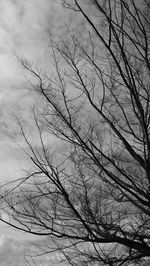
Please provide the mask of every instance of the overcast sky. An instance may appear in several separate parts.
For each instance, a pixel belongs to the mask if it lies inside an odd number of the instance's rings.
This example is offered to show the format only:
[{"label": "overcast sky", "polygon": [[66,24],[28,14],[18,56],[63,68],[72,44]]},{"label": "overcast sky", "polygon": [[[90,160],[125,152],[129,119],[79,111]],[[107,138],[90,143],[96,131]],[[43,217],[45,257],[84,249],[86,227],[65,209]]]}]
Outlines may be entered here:
[{"label": "overcast sky", "polygon": [[[24,75],[25,75],[15,56],[15,52],[20,57],[24,57],[31,61],[38,63],[44,61],[45,53],[47,52],[48,42],[47,30],[50,24],[52,8],[53,8],[49,0],[28,0],[24,1],[16,0],[0,0],[0,74],[0,120],[1,124],[0,131],[1,135],[0,144],[0,165],[1,169],[0,178],[7,177],[7,170],[9,175],[14,172],[16,173],[16,168],[21,161],[17,159],[21,157],[16,153],[17,146],[12,142],[8,140],[7,131],[9,136],[14,130],[9,111],[18,111],[22,104],[21,95],[26,92],[22,89],[27,86]],[[5,167],[9,164],[9,166]]]},{"label": "overcast sky", "polygon": [[[55,27],[62,16],[62,11],[60,6],[57,6],[57,13],[56,8],[52,3],[52,0],[28,0],[24,1],[18,0],[0,0],[0,181],[1,183],[14,177],[20,177],[23,169],[25,168],[28,163],[25,155],[19,148],[10,138],[11,134],[14,134],[15,130],[10,113],[20,112],[22,104],[22,95],[26,95],[26,91],[24,89],[27,85],[25,78],[26,76],[18,62],[15,56],[16,53],[19,57],[24,57],[31,62],[33,61],[42,66],[47,65],[48,41],[48,30],[53,24]],[[26,247],[27,243],[30,239],[25,235],[17,232],[0,223],[0,266],[13,265],[26,265],[22,255]],[[41,263],[39,258],[39,265],[50,265],[49,256]],[[21,141],[16,136],[15,141]]]}]

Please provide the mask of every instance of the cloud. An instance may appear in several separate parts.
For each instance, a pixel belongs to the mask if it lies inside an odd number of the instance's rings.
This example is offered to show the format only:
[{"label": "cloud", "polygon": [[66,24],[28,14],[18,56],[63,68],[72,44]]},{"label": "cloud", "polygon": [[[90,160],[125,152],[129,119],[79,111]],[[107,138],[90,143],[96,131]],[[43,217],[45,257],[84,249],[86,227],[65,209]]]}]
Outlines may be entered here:
[{"label": "cloud", "polygon": [[[28,163],[22,152],[13,144],[9,141],[8,136],[12,135],[15,139],[16,142],[21,140],[17,133],[16,126],[10,114],[14,112],[21,113],[25,110],[29,109],[29,98],[33,97],[28,90],[28,96],[25,101],[25,96],[24,89],[27,85],[24,75],[24,73],[15,56],[15,52],[18,56],[27,58],[27,60],[35,62],[43,67],[47,66],[49,58],[48,55],[49,51],[48,38],[48,30],[54,18],[56,23],[54,26],[59,22],[62,15],[60,6],[55,7],[50,0],[28,0],[24,1],[16,0],[0,0],[0,82],[0,170],[0,183],[11,178],[21,176],[21,169],[26,167]],[[14,240],[5,236],[5,237],[0,238],[0,266],[11,265],[24,265],[21,257],[23,254],[26,244],[21,242],[20,244]],[[1,227],[5,230],[0,230],[0,236],[7,230],[5,227]],[[25,102],[23,106],[23,99]]]},{"label": "cloud", "polygon": [[[0,101],[6,94],[7,89],[10,96],[13,92],[15,87],[19,87],[23,88],[25,84],[22,84],[24,80],[23,71],[14,54],[15,53],[19,55],[19,56],[23,56],[32,61],[37,60],[41,60],[43,56],[44,51],[47,45],[47,30],[49,17],[51,16],[51,5],[49,0],[28,0],[24,1],[16,0],[1,0],[0,3],[0,74]],[[7,100],[5,96],[5,101]]]},{"label": "cloud", "polygon": [[25,253],[27,249],[27,243],[25,242],[17,241],[7,237],[4,235],[0,237],[0,265],[2,266],[6,266],[10,265],[15,266],[23,265],[21,266],[27,265],[27,263],[25,259]]},{"label": "cloud", "polygon": [[13,86],[12,90],[23,82],[24,79],[23,72],[15,56],[15,53],[19,55],[19,56],[23,56],[32,61],[39,61],[43,60],[44,55],[44,51],[47,46],[47,28],[51,25],[48,25],[51,16],[52,8],[51,1],[46,0],[40,1],[42,0],[28,0],[24,1],[16,0],[1,0],[0,3],[0,70],[1,74],[0,81],[0,100],[4,94],[3,91]]},{"label": "cloud", "polygon": [[64,19],[63,13],[60,5],[48,0],[28,0],[24,1],[16,0],[1,0],[0,3],[0,74],[1,72],[0,81],[0,101],[8,102],[10,95],[14,98],[19,96],[22,92],[22,89],[26,86],[25,83],[24,71],[16,58],[15,54],[21,58],[25,58],[31,62],[35,62],[39,66],[46,68],[50,64],[49,57],[49,35],[48,31],[55,26],[62,24],[60,21]]},{"label": "cloud", "polygon": [[[2,130],[4,124],[11,129],[12,125],[7,123],[8,119],[8,111],[5,109],[18,111],[22,109],[23,105],[30,101],[32,97],[30,92],[25,90],[28,85],[26,79],[28,75],[24,70],[18,60],[15,54],[21,58],[26,58],[30,62],[34,62],[38,65],[43,67],[46,63],[48,56],[47,56],[49,48],[48,41],[48,34],[47,30],[50,26],[51,15],[53,12],[53,6],[51,1],[47,0],[28,0],[24,1],[16,0],[1,0],[0,3],[0,74],[0,108],[1,118],[3,112],[3,116],[0,131]],[[26,96],[29,95],[25,103],[25,97]],[[23,102],[21,99],[24,99],[24,104]]]},{"label": "cloud", "polygon": [[47,37],[46,29],[51,11],[50,0],[28,0],[24,1],[16,0],[1,0],[0,3],[0,74],[1,72],[0,79],[0,163],[1,171],[0,176],[1,180],[4,180],[18,172],[20,166],[20,162],[25,165],[25,160],[23,155],[16,146],[11,144],[7,137],[11,135],[18,139],[17,130],[15,121],[11,117],[12,113],[21,114],[28,108],[30,95],[24,104],[22,100],[26,97],[24,88],[27,86],[23,73],[23,71],[14,54],[14,52],[21,56],[27,57],[30,60],[44,60],[43,50],[47,45],[46,41]]},{"label": "cloud", "polygon": [[[26,91],[27,84],[22,67],[18,62],[14,53],[21,57],[25,57],[30,61],[45,68],[48,64],[49,59],[48,28],[55,24],[55,26],[60,23],[61,17],[63,21],[63,14],[60,5],[54,5],[53,1],[45,0],[28,0],[24,1],[16,0],[0,0],[0,74],[0,137],[1,135],[0,142],[1,146],[0,153],[0,157],[1,175],[9,176],[8,172],[15,172],[18,168],[17,163],[14,163],[14,159],[11,153],[8,149],[13,149],[15,154],[16,149],[11,147],[6,138],[10,135],[14,137],[16,141],[20,138],[17,134],[17,129],[16,124],[11,115],[14,113],[24,115],[29,121],[29,106],[33,105],[36,98],[32,96],[30,90]],[[14,170],[11,168],[14,164]],[[31,101],[33,98],[33,104]],[[20,154],[18,150],[17,154]]]},{"label": "cloud", "polygon": [[[55,262],[59,262],[62,256],[58,253],[54,254],[50,253],[48,255],[48,253],[42,256],[38,256],[39,249],[34,246],[34,242],[37,246],[41,244],[41,240],[35,240],[31,242],[32,241],[26,240],[22,240],[18,241],[6,236],[7,235],[4,235],[0,237],[0,266],[27,266],[32,265],[43,266],[47,266],[60,265]],[[34,253],[34,257],[31,257],[31,253],[33,255]]]}]

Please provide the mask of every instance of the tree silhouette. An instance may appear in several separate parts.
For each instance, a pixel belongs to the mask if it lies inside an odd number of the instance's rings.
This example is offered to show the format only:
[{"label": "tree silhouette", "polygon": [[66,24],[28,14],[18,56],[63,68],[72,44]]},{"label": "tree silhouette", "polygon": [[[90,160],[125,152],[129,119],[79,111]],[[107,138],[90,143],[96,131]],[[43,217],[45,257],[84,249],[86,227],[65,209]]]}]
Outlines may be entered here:
[{"label": "tree silhouette", "polygon": [[[20,124],[21,132],[28,146],[33,168],[31,172],[14,187],[5,192],[3,210],[10,215],[10,221],[6,222],[17,228],[32,234],[48,236],[48,243],[46,243],[42,252],[59,251],[63,254],[61,260],[65,259],[72,265],[148,265],[150,254],[150,107],[150,87],[149,83],[150,71],[150,63],[149,59],[150,49],[150,5],[148,0],[137,1],[133,0],[95,0],[87,1],[67,0],[62,3],[76,18],[77,22],[66,29],[66,34],[57,41],[50,33],[50,45],[53,62],[52,72],[46,74],[22,60],[21,62],[25,69],[35,78],[32,87],[42,100],[41,106],[35,106],[33,111],[34,121],[38,134],[37,146],[32,144],[21,123]],[[56,138],[56,152],[53,153],[48,141],[52,135]]]}]

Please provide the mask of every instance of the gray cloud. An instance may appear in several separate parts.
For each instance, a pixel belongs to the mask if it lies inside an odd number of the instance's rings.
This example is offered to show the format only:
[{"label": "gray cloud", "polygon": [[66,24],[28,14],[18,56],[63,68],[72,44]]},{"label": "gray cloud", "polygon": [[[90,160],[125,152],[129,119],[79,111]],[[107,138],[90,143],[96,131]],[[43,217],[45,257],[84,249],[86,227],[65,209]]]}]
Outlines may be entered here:
[{"label": "gray cloud", "polygon": [[[0,266],[27,266],[31,265],[42,266],[53,266],[55,262],[55,266],[59,265],[59,263],[57,264],[56,262],[60,260],[61,257],[59,253],[53,254],[48,254],[48,253],[42,256],[38,256],[38,251],[40,250],[34,246],[34,242],[38,246],[41,242],[41,240],[37,239],[37,240],[33,242],[25,240],[23,241],[18,241],[8,237],[4,236],[0,237]],[[62,265],[66,266],[67,264],[66,263],[62,264]],[[31,254],[34,255],[34,257],[31,257]],[[32,251],[34,250],[34,253]]]},{"label": "gray cloud", "polygon": [[[11,116],[13,112],[26,116],[29,108],[29,101],[30,95],[25,98],[24,89],[27,85],[21,66],[17,62],[14,52],[19,56],[26,57],[28,61],[33,61],[44,68],[48,65],[48,56],[49,51],[48,36],[48,28],[53,27],[60,26],[60,22],[63,17],[60,6],[55,7],[50,0],[28,0],[24,1],[16,0],[1,0],[0,3],[0,74],[0,128],[0,180],[1,182],[10,178],[20,175],[21,169],[26,167],[26,159],[16,146],[11,144],[7,137],[12,136],[16,142],[20,140],[15,123]],[[5,266],[9,265],[14,266],[20,265],[22,266],[27,265],[23,257],[27,247],[30,247],[29,242],[21,241],[17,241],[11,238],[1,236],[7,229],[0,230],[0,266]],[[53,264],[55,257],[51,257],[47,256],[47,257],[37,259],[37,265],[49,266]],[[23,104],[21,98],[25,100]]]},{"label": "gray cloud", "polygon": [[2,236],[0,239],[0,265],[3,266],[13,265],[11,266],[23,265],[21,266],[27,265],[25,258],[25,253],[27,248],[27,244],[19,241],[19,242],[5,236]]}]

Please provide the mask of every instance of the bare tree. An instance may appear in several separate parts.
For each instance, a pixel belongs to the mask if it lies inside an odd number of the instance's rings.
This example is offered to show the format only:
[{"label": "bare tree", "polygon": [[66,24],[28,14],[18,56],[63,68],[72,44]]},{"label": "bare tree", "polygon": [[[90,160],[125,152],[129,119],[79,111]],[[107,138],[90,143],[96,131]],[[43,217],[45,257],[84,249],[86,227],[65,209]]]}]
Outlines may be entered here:
[{"label": "bare tree", "polygon": [[[29,137],[25,132],[24,127],[20,124],[22,134],[28,146],[31,160],[33,164],[33,171],[23,179],[18,181],[17,185],[3,194],[3,210],[10,215],[10,219],[7,223],[26,232],[33,234],[47,236],[49,242],[41,249],[43,253],[58,250],[62,253],[61,260],[66,260],[72,265],[147,265],[150,254],[150,107],[150,87],[149,83],[150,71],[150,5],[148,0],[137,1],[133,0],[93,0],[89,1],[67,0],[62,3],[73,12],[79,22],[72,26],[68,27],[66,36],[56,41],[54,37],[50,34],[50,45],[52,53],[53,63],[52,72],[46,74],[22,60],[22,64],[31,74],[35,79],[32,86],[42,99],[42,106],[35,106],[33,113],[34,121],[39,136],[36,146],[32,144]],[[56,137],[56,153],[52,152],[48,141],[52,135]]]}]

